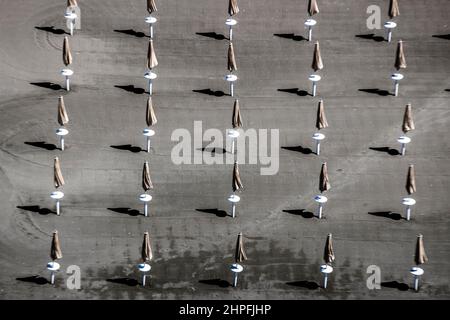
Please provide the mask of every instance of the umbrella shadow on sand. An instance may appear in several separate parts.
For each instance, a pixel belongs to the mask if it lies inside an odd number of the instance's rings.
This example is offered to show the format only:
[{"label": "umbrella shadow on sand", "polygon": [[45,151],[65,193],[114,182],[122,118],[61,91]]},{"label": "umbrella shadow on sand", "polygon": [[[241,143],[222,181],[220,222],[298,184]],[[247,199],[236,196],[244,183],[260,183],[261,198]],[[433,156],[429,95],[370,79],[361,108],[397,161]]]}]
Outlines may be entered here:
[{"label": "umbrella shadow on sand", "polygon": [[226,288],[231,286],[231,285],[228,281],[219,279],[220,278],[217,278],[215,279],[199,280],[199,283],[216,286],[223,288]]},{"label": "umbrella shadow on sand", "polygon": [[295,281],[291,282],[286,282],[286,286],[287,285],[304,288],[311,290],[315,290],[321,287],[320,286],[318,283],[310,281]]},{"label": "umbrella shadow on sand", "polygon": [[215,32],[196,32],[196,34],[202,36],[210,38],[217,40],[221,40],[228,39],[223,34],[219,34]]},{"label": "umbrella shadow on sand", "polygon": [[301,146],[289,146],[287,147],[280,147],[283,149],[291,151],[299,152],[303,154],[311,154],[314,152],[309,148],[305,148]]},{"label": "umbrella shadow on sand", "polygon": [[198,150],[204,152],[210,152],[212,154],[225,154],[227,152],[224,148],[210,147],[204,147],[196,150]]},{"label": "umbrella shadow on sand", "polygon": [[309,219],[315,217],[314,213],[307,211],[304,210],[306,209],[289,209],[287,210],[283,210],[283,212],[288,213],[294,215],[301,216],[306,219]]},{"label": "umbrella shadow on sand", "polygon": [[379,285],[381,285],[381,287],[397,289],[400,291],[407,291],[410,289],[409,285],[404,283],[400,283],[396,281],[390,281],[388,282],[383,282]]},{"label": "umbrella shadow on sand", "polygon": [[16,280],[24,282],[32,283],[40,285],[50,284],[50,281],[43,277],[38,275],[33,275],[33,276],[18,278],[16,278]]},{"label": "umbrella shadow on sand", "polygon": [[308,92],[304,90],[300,90],[299,88],[289,88],[287,89],[277,89],[277,91],[289,93],[298,95],[299,96],[305,96],[312,95],[308,93]]},{"label": "umbrella shadow on sand", "polygon": [[64,34],[70,35],[71,34],[62,29],[55,29],[55,27],[53,26],[45,26],[43,27],[35,26],[35,30],[36,29],[44,31],[55,34],[59,35]]},{"label": "umbrella shadow on sand", "polygon": [[224,95],[230,96],[230,94],[226,94],[222,91],[214,91],[210,89],[200,89],[198,90],[193,90],[193,92],[209,95],[219,97],[226,96]]},{"label": "umbrella shadow on sand", "polygon": [[288,33],[284,34],[272,34],[275,36],[286,39],[290,39],[296,41],[303,41],[307,40],[306,38],[300,35],[296,35],[293,33]]},{"label": "umbrella shadow on sand", "polygon": [[110,211],[117,212],[115,213],[127,214],[131,216],[137,216],[141,214],[138,210],[125,207],[119,207],[117,208],[106,208]]},{"label": "umbrella shadow on sand", "polygon": [[59,90],[63,90],[63,88],[58,84],[46,81],[42,82],[30,82],[30,84],[36,86],[49,89],[56,91]]},{"label": "umbrella shadow on sand", "polygon": [[34,205],[32,206],[17,206],[16,208],[23,210],[32,212],[37,213],[41,215],[47,215],[51,213],[56,214],[56,212],[50,209],[46,208],[42,208],[39,206]]},{"label": "umbrella shadow on sand", "polygon": [[217,208],[214,208],[210,209],[195,209],[196,211],[205,213],[214,214],[218,217],[224,217],[228,216],[227,212],[223,210],[221,210]]},{"label": "umbrella shadow on sand", "polygon": [[147,37],[149,37],[144,34],[146,33],[136,31],[132,29],[120,30],[116,30],[115,28],[114,32],[121,33],[128,35],[134,36],[140,38]]},{"label": "umbrella shadow on sand", "polygon": [[363,39],[372,40],[378,42],[382,42],[387,40],[384,37],[380,36],[375,36],[375,34],[373,33],[369,34],[363,34],[355,35],[355,37]]},{"label": "umbrella shadow on sand", "polygon": [[402,217],[399,213],[395,213],[391,211],[382,211],[380,212],[368,212],[369,215],[373,215],[374,216],[388,218],[394,220],[402,220],[402,219],[406,220],[406,219]]},{"label": "umbrella shadow on sand", "polygon": [[392,156],[396,156],[401,154],[400,153],[398,150],[387,147],[369,147],[370,150],[372,150],[380,152],[384,152]]},{"label": "umbrella shadow on sand", "polygon": [[114,87],[122,89],[128,92],[130,92],[136,94],[140,94],[149,93],[145,91],[145,89],[137,87],[136,87],[133,85],[115,85]]},{"label": "umbrella shadow on sand", "polygon": [[442,35],[432,35],[432,37],[443,39],[448,40],[450,40],[450,34],[444,34]]},{"label": "umbrella shadow on sand", "polygon": [[376,88],[370,88],[368,89],[358,89],[359,91],[368,93],[375,94],[382,96],[388,96],[390,95],[394,96],[394,94],[389,92],[389,91]]},{"label": "umbrella shadow on sand", "polygon": [[130,145],[132,144],[128,144],[124,145],[112,145],[109,147],[120,150],[124,150],[129,151],[134,153],[138,153],[142,151],[146,152],[145,151],[147,150],[143,150],[141,147],[135,146]]},{"label": "umbrella shadow on sand", "polygon": [[135,279],[129,278],[116,278],[112,279],[108,279],[105,281],[109,282],[123,285],[132,286],[136,286],[140,283]]},{"label": "umbrella shadow on sand", "polygon": [[47,143],[44,141],[40,141],[38,142],[24,142],[25,144],[40,148],[42,148],[48,150],[53,150],[57,149],[61,150],[55,144],[51,144]]}]

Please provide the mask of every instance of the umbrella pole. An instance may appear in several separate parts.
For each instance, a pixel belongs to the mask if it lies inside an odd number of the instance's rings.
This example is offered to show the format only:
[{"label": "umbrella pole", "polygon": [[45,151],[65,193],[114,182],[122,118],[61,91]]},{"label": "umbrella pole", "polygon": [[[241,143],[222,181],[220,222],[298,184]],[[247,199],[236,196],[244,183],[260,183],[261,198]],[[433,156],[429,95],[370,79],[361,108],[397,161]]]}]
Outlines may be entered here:
[{"label": "umbrella pole", "polygon": [[146,282],[146,276],[147,275],[143,274],[142,279],[142,286],[145,286]]},{"label": "umbrella pole", "polygon": [[236,209],[236,205],[233,201],[232,206],[232,217],[235,218]]},{"label": "umbrella pole", "polygon": [[152,96],[152,85],[153,87],[152,82],[152,81],[150,78],[148,82],[148,87],[149,95]]},{"label": "umbrella pole", "polygon": [[60,136],[60,142],[61,150],[64,151],[64,137],[62,136]]},{"label": "umbrella pole", "polygon": [[407,144],[403,143],[401,145],[401,155],[404,156],[406,151],[406,145]]},{"label": "umbrella pole", "polygon": [[317,85],[315,81],[313,81],[312,94],[314,96],[316,96],[316,89]]},{"label": "umbrella pole", "polygon": [[234,94],[234,83],[232,82],[230,82],[230,94],[233,98]]},{"label": "umbrella pole", "polygon": [[60,215],[60,202],[58,199],[56,202],[56,207],[57,215]]},{"label": "umbrella pole", "polygon": [[313,27],[309,26],[308,39],[308,41],[311,41],[312,39],[312,28]]},{"label": "umbrella pole", "polygon": [[232,41],[233,33],[232,27],[230,24],[229,29],[229,41]]},{"label": "umbrella pole", "polygon": [[73,36],[74,24],[74,19],[72,19],[70,25],[70,35]]},{"label": "umbrella pole", "polygon": [[237,272],[233,272],[234,274],[233,287],[237,287],[238,275],[238,273]]},{"label": "umbrella pole", "polygon": [[388,37],[387,41],[390,42],[391,42],[392,34],[392,30],[390,29],[388,29],[388,35],[387,39]]},{"label": "umbrella pole", "polygon": [[150,138],[151,137],[147,136],[147,153],[149,153],[151,148],[151,143]]},{"label": "umbrella pole", "polygon": [[150,38],[153,39],[153,24],[150,24]]},{"label": "umbrella pole", "polygon": [[398,96],[399,84],[400,83],[396,80],[395,79],[394,86],[394,95],[397,96]]},{"label": "umbrella pole", "polygon": [[320,141],[318,140],[316,140],[316,155],[320,155]]},{"label": "umbrella pole", "polygon": [[66,84],[66,90],[69,91],[70,91],[70,81],[69,76],[66,76],[66,82],[65,80]]},{"label": "umbrella pole", "polygon": [[148,215],[148,205],[146,201],[144,204],[144,216],[147,217]]},{"label": "umbrella pole", "polygon": [[324,276],[324,283],[323,286],[325,290],[327,287],[328,278],[328,274],[325,273]]},{"label": "umbrella pole", "polygon": [[410,219],[411,213],[411,207],[409,205],[406,207],[406,211],[407,221],[411,220]]},{"label": "umbrella pole", "polygon": [[418,291],[419,287],[419,276],[414,276],[414,290],[417,291]]},{"label": "umbrella pole", "polygon": [[321,219],[322,217],[323,207],[321,203],[319,203],[318,212],[318,218]]},{"label": "umbrella pole", "polygon": [[55,279],[55,275],[53,271],[51,273],[51,284],[54,285]]},{"label": "umbrella pole", "polygon": [[231,153],[234,154],[235,152],[235,141],[236,140],[232,139],[232,148]]}]

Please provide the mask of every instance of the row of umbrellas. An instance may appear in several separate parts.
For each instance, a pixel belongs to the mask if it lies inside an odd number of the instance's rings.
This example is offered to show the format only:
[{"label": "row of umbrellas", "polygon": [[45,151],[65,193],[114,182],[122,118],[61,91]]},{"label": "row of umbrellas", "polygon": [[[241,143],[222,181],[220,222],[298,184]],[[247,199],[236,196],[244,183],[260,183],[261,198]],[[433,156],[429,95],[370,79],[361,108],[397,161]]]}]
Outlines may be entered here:
[{"label": "row of umbrellas", "polygon": [[[327,287],[328,274],[332,272],[332,269],[328,272],[331,265],[336,259],[333,245],[332,233],[329,233],[326,238],[323,256],[323,260],[325,264],[321,268],[322,272],[324,275],[324,281],[323,288]],[[423,235],[419,234],[417,237],[414,258],[414,263],[418,266],[427,262],[428,258],[426,254],[424,246]],[[62,258],[63,257],[59,238],[59,234],[57,230],[55,230],[52,235],[51,247],[50,252],[50,257],[53,262]],[[143,240],[141,248],[141,260],[145,263],[151,261],[153,258],[153,251],[152,251],[149,233],[145,232],[143,236]],[[234,261],[238,264],[248,259],[244,247],[243,239],[244,237],[242,233],[239,233],[237,239],[235,248]],[[236,286],[237,282],[238,273],[242,271],[242,269],[234,270],[234,278],[233,285]],[[54,279],[54,270],[52,273],[52,283]],[[145,273],[142,280],[145,281]]]}]

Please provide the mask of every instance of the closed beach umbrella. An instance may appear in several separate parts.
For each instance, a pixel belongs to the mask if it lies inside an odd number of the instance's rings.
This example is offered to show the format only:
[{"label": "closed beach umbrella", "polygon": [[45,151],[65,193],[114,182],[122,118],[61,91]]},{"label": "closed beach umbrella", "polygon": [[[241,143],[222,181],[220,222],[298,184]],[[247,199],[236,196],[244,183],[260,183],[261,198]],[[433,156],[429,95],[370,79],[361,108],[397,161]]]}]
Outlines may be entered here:
[{"label": "closed beach umbrella", "polygon": [[399,15],[400,15],[399,9],[398,0],[392,0],[390,1],[389,10],[389,16],[391,19]]},{"label": "closed beach umbrella", "polygon": [[423,235],[419,234],[417,237],[417,241],[415,255],[414,262],[415,260],[416,265],[420,265],[425,263],[428,262],[428,258],[425,252],[423,239]]},{"label": "closed beach umbrella", "polygon": [[63,48],[63,62],[65,66],[71,65],[73,60],[72,56],[69,43],[69,40],[67,36],[64,37]]},{"label": "closed beach umbrella", "polygon": [[237,192],[235,191],[242,189],[243,187],[240,177],[239,168],[238,169],[238,164],[236,161],[234,164],[233,173],[233,177],[232,186],[233,192]]},{"label": "closed beach umbrella", "polygon": [[229,0],[229,4],[228,11],[229,15],[232,16],[238,13],[239,12],[238,3],[237,5],[237,0]]},{"label": "closed beach umbrella", "polygon": [[407,67],[404,51],[403,46],[403,41],[399,39],[396,52],[395,67],[397,70],[404,69]]},{"label": "closed beach umbrella", "polygon": [[50,256],[53,262],[54,261],[62,258],[62,252],[60,247],[60,243],[58,233],[59,232],[55,230],[53,233]]},{"label": "closed beach umbrella", "polygon": [[229,44],[228,53],[228,69],[231,73],[232,72],[237,70],[237,66],[235,58],[234,48],[233,43],[230,42]]},{"label": "closed beach umbrella", "polygon": [[58,100],[58,123],[62,126],[63,126],[69,122],[69,120],[65,106],[63,96],[60,96]]},{"label": "closed beach umbrella", "polygon": [[154,110],[151,96],[149,96],[147,101],[146,116],[146,122],[148,126],[152,126],[156,124],[157,122],[156,114],[155,114]]},{"label": "closed beach umbrella", "polygon": [[141,257],[144,263],[153,259],[153,256],[150,242],[149,233],[145,231],[144,235],[141,253]]},{"label": "closed beach umbrella", "polygon": [[320,192],[323,192],[328,190],[331,188],[331,184],[330,184],[328,175],[327,164],[325,161],[322,165],[320,175],[319,184],[319,188]]},{"label": "closed beach umbrella", "polygon": [[237,98],[234,103],[233,109],[233,113],[232,124],[233,128],[241,128],[243,124],[242,125],[242,120],[240,110],[239,101]]},{"label": "closed beach umbrella", "polygon": [[60,162],[58,157],[55,157],[54,160],[54,185],[57,189],[58,188],[64,185],[65,183],[61,170]]},{"label": "closed beach umbrella", "polygon": [[316,127],[318,130],[329,127],[328,126],[328,123],[325,114],[323,100],[320,100],[319,105],[318,103],[317,118],[316,123]]},{"label": "closed beach umbrella", "polygon": [[335,259],[335,258],[332,241],[332,235],[330,232],[327,237],[324,252],[324,260],[326,264],[331,264]]},{"label": "closed beach umbrella", "polygon": [[318,7],[317,0],[309,0],[308,8],[308,12],[310,16],[312,16],[320,12]]},{"label": "closed beach umbrella", "polygon": [[152,39],[150,39],[149,42],[148,46],[147,61],[147,68],[151,69],[157,66],[158,64],[157,58],[155,52]]},{"label": "closed beach umbrella", "polygon": [[412,109],[411,104],[407,104],[405,110],[402,127],[402,131],[406,134],[407,132],[415,129],[415,125],[413,119],[412,113]]},{"label": "closed beach umbrella", "polygon": [[319,70],[323,69],[323,62],[321,57],[320,50],[319,42],[317,41],[315,44],[314,49],[314,53],[313,57],[312,68],[315,72]]},{"label": "closed beach umbrella", "polygon": [[67,3],[67,7],[77,7],[78,5],[76,0],[68,0]]},{"label": "closed beach umbrella", "polygon": [[247,260],[247,257],[244,249],[243,242],[243,237],[242,232],[238,234],[235,255],[235,262],[238,263]]},{"label": "closed beach umbrella", "polygon": [[149,191],[147,190],[153,189],[153,186],[150,175],[150,171],[148,162],[146,161],[144,164],[143,168],[142,177],[142,186],[144,190],[145,191]]},{"label": "closed beach umbrella", "polygon": [[155,0],[147,0],[147,10],[150,14],[157,11],[157,9],[156,5]]},{"label": "closed beach umbrella", "polygon": [[412,193],[416,192],[416,185],[415,172],[414,165],[410,164],[408,169],[406,185],[406,189],[409,195],[414,194]]}]

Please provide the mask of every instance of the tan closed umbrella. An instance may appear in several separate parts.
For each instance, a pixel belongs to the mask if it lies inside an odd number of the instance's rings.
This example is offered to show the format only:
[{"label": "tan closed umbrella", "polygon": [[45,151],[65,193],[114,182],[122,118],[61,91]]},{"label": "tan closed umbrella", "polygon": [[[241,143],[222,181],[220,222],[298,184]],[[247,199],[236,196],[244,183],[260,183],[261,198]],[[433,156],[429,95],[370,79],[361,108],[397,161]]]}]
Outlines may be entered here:
[{"label": "tan closed umbrella", "polygon": [[239,12],[239,8],[237,2],[237,0],[229,0],[229,4],[228,11],[229,15],[232,16],[238,13]]},{"label": "tan closed umbrella", "polygon": [[232,72],[237,70],[237,66],[235,56],[233,43],[230,42],[229,44],[228,53],[228,69],[231,73]]},{"label": "tan closed umbrella", "polygon": [[417,266],[425,263],[428,262],[428,258],[425,252],[424,244],[423,239],[423,235],[421,234],[420,233],[417,237],[416,249],[415,254],[414,260]]},{"label": "tan closed umbrella", "polygon": [[309,0],[308,8],[308,12],[310,16],[312,16],[320,12],[319,9],[317,2],[317,0]]},{"label": "tan closed umbrella", "polygon": [[410,195],[416,192],[416,185],[415,172],[414,165],[410,164],[408,169],[406,185],[406,189],[409,195]]},{"label": "tan closed umbrella", "polygon": [[415,129],[415,125],[413,119],[412,113],[412,109],[411,104],[407,104],[405,110],[403,119],[402,130],[405,134],[410,131]]},{"label": "tan closed umbrella", "polygon": [[389,10],[389,16],[391,19],[399,15],[400,15],[399,8],[398,0],[392,0],[390,1]]},{"label": "tan closed umbrella", "polygon": [[314,50],[312,66],[312,69],[316,72],[319,70],[323,69],[323,62],[321,57],[320,50],[319,42],[318,41],[315,43]]},{"label": "tan closed umbrella", "polygon": [[239,101],[237,98],[234,103],[233,109],[233,113],[232,124],[233,128],[240,128],[243,126],[242,121],[242,117],[241,117]]},{"label": "tan closed umbrella", "polygon": [[58,188],[64,185],[65,183],[61,170],[60,161],[58,157],[55,157],[54,160],[54,185],[57,189]]},{"label": "tan closed umbrella", "polygon": [[58,100],[58,123],[62,126],[63,126],[69,122],[68,114],[67,113],[64,102],[63,96],[60,96]]},{"label": "tan closed umbrella", "polygon": [[235,262],[238,263],[242,262],[248,259],[244,249],[243,242],[243,237],[242,232],[238,234],[238,236],[236,245],[235,256]]},{"label": "tan closed umbrella", "polygon": [[142,186],[144,190],[145,191],[149,191],[147,190],[153,189],[153,185],[151,179],[149,165],[147,161],[144,164],[142,174]]},{"label": "tan closed umbrella", "polygon": [[321,99],[318,105],[317,116],[316,123],[316,127],[318,130],[326,128],[329,126],[325,115],[323,99],[322,101]]},{"label": "tan closed umbrella", "polygon": [[63,62],[65,66],[72,64],[73,60],[70,48],[69,41],[68,37],[66,36],[64,37],[63,48]]},{"label": "tan closed umbrella", "polygon": [[234,164],[233,173],[232,186],[233,192],[235,192],[243,188],[243,185],[241,181],[240,176],[238,165],[238,164],[236,161]]},{"label": "tan closed umbrella", "polygon": [[399,39],[396,51],[395,67],[397,70],[404,69],[407,67],[404,51],[403,46],[403,41]]},{"label": "tan closed umbrella", "polygon": [[334,251],[332,241],[332,235],[330,232],[327,237],[324,252],[324,262],[327,264],[331,264],[335,259]]},{"label": "tan closed umbrella", "polygon": [[78,0],[68,0],[67,3],[67,7],[76,7],[78,6],[77,1]]},{"label": "tan closed umbrella", "polygon": [[142,245],[141,256],[142,260],[144,263],[152,260],[153,259],[153,255],[150,242],[149,233],[145,231]]},{"label": "tan closed umbrella", "polygon": [[156,5],[155,0],[147,0],[147,10],[151,15],[152,13],[157,11],[157,9]]},{"label": "tan closed umbrella", "polygon": [[320,174],[319,183],[319,189],[321,193],[330,189],[331,187],[331,183],[330,185],[329,179],[327,167],[327,163],[325,161],[322,165]]},{"label": "tan closed umbrella", "polygon": [[150,38],[148,46],[147,61],[147,68],[151,69],[157,66],[158,65],[158,61],[156,56],[153,44],[153,40],[151,39]]},{"label": "tan closed umbrella", "polygon": [[53,233],[51,246],[50,257],[52,260],[53,261],[57,260],[62,258],[62,253],[59,240],[58,231],[55,230]]},{"label": "tan closed umbrella", "polygon": [[147,101],[146,114],[146,122],[148,126],[152,126],[156,124],[157,122],[157,120],[156,115],[154,110],[151,96],[149,96]]}]

